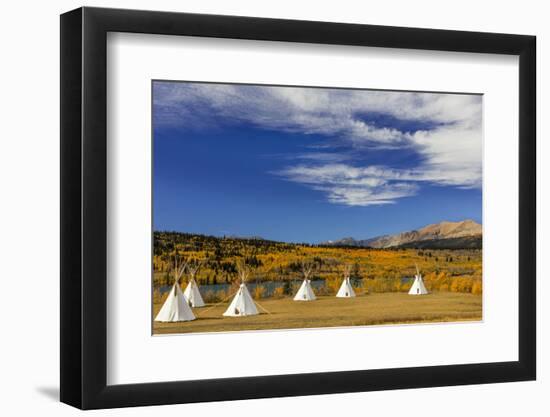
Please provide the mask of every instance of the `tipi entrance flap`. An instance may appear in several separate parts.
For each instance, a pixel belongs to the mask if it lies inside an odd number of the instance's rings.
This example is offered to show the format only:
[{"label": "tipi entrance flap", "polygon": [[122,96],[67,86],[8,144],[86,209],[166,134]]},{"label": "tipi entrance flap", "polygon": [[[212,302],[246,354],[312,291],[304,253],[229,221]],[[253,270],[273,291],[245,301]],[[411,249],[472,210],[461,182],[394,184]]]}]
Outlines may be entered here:
[{"label": "tipi entrance flap", "polygon": [[155,318],[155,321],[162,322],[174,322],[195,320],[195,317],[184,296],[179,286],[179,284],[175,283],[169,293],[163,305]]},{"label": "tipi entrance flap", "polygon": [[312,301],[316,300],[316,297],[313,291],[310,280],[306,278],[307,279],[304,279],[299,289],[294,298],[294,301]]},{"label": "tipi entrance flap", "polygon": [[184,292],[184,296],[191,307],[201,307],[205,306],[205,304],[199,290],[198,286],[193,278],[191,278]]},{"label": "tipi entrance flap", "polygon": [[424,295],[429,294],[429,293],[424,284],[422,277],[420,273],[416,273],[414,281],[408,293],[410,295]]},{"label": "tipi entrance flap", "polygon": [[355,291],[354,291],[350,281],[350,277],[346,277],[343,281],[336,295],[336,297],[341,298],[347,298],[356,297]]},{"label": "tipi entrance flap", "polygon": [[235,296],[227,309],[223,314],[225,316],[230,316],[234,317],[241,316],[255,315],[259,314],[255,304],[245,284],[243,282],[239,288]]}]

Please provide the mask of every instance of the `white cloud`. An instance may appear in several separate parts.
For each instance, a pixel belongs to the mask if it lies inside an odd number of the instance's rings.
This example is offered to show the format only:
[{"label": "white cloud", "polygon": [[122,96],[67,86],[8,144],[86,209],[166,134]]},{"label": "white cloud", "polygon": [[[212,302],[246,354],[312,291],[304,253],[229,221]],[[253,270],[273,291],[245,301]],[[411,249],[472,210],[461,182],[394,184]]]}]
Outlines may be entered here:
[{"label": "white cloud", "polygon": [[367,187],[335,187],[324,189],[320,186],[319,190],[326,191],[330,202],[348,205],[349,206],[362,206],[377,205],[394,204],[397,199],[414,195],[418,186],[412,184],[400,183],[396,183],[391,185],[387,184],[383,186],[375,188]]},{"label": "white cloud", "polygon": [[[388,204],[415,194],[423,182],[444,186],[471,188],[481,187],[481,157],[482,136],[481,127],[481,96],[471,95],[307,88],[183,83],[155,83],[155,122],[164,125],[181,125],[191,128],[246,122],[261,128],[308,134],[324,135],[345,143],[353,149],[410,148],[418,152],[420,163],[413,169],[401,170],[390,167],[355,166],[341,164],[350,156],[332,152],[315,152],[299,155],[297,159],[307,160],[309,164],[292,166],[280,173],[286,179],[307,185],[323,192],[331,202],[350,205]],[[417,124],[423,128],[410,131],[400,130],[398,121]],[[392,118],[387,126],[377,124],[376,114]]]},{"label": "white cloud", "polygon": [[479,96],[464,95],[355,90],[213,84],[188,83],[155,83],[155,107],[158,122],[164,124],[180,124],[199,123],[210,115],[221,116],[226,119],[249,122],[265,128],[281,129],[306,133],[329,134],[339,134],[358,140],[368,140],[382,142],[389,142],[410,138],[407,134],[391,128],[381,127],[363,122],[358,116],[362,114],[377,113],[390,115],[401,120],[412,120],[429,121],[437,123],[479,122],[481,101]]},{"label": "white cloud", "polygon": [[392,203],[397,199],[414,195],[419,187],[414,183],[421,180],[416,174],[408,171],[393,170],[375,166],[360,168],[342,164],[325,164],[327,165],[307,166],[303,165],[291,167],[278,173],[285,179],[310,186],[314,189],[325,192],[329,201],[354,206],[362,206],[386,204]]}]

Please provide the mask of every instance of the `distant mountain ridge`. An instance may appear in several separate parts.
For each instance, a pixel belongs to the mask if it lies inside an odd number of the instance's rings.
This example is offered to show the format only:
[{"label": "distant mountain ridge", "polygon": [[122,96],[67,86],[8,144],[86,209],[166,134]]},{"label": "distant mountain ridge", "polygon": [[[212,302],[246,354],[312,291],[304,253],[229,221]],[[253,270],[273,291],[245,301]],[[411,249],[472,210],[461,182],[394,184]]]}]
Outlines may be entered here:
[{"label": "distant mountain ridge", "polygon": [[377,248],[413,247],[424,248],[481,248],[482,236],[482,226],[478,223],[470,219],[457,222],[444,221],[436,224],[431,224],[417,230],[408,231],[392,235],[385,235],[363,240],[359,240],[349,237],[334,241],[324,242],[323,245],[334,246],[353,246]]}]

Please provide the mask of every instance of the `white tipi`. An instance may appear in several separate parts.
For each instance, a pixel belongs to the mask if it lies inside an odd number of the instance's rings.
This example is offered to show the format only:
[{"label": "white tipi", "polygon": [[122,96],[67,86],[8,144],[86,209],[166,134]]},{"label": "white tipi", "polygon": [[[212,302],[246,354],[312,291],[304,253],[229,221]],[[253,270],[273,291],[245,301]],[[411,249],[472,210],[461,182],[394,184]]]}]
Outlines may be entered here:
[{"label": "white tipi", "polygon": [[200,293],[198,286],[195,280],[196,273],[197,273],[202,263],[197,262],[197,263],[188,266],[187,269],[189,271],[190,279],[188,284],[184,292],[184,296],[188,303],[192,307],[201,307],[205,306],[205,304]]},{"label": "white tipi", "polygon": [[186,266],[186,262],[178,269],[177,257],[175,263],[174,275],[175,281],[161,309],[155,318],[155,321],[162,322],[174,322],[195,320],[195,317],[184,296],[181,290],[178,282]]},{"label": "white tipi", "polygon": [[248,270],[244,264],[237,265],[237,266],[241,281],[240,287],[228,308],[223,314],[223,316],[238,317],[242,316],[255,315],[259,314],[255,304],[245,284],[245,281],[249,273]]},{"label": "white tipi", "polygon": [[344,269],[344,279],[336,295],[336,297],[343,298],[347,298],[354,297],[356,296],[350,281],[351,268],[348,264]]},{"label": "white tipi", "polygon": [[313,291],[309,277],[311,273],[313,268],[313,264],[309,263],[302,263],[302,270],[304,277],[304,279],[300,287],[293,300],[296,301],[313,301],[317,299]]},{"label": "white tipi", "polygon": [[415,275],[415,279],[410,289],[408,294],[411,295],[424,295],[429,294],[429,293],[425,286],[421,275],[419,271],[418,266],[416,266],[417,274]]}]

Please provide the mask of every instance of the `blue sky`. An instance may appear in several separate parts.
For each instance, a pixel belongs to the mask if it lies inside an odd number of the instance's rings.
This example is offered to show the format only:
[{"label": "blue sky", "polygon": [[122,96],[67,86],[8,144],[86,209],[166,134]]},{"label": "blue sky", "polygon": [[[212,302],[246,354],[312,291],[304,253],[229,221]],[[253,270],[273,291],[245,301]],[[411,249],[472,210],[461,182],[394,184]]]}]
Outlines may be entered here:
[{"label": "blue sky", "polygon": [[218,235],[255,236],[282,241],[315,243],[347,237],[363,238],[409,230],[444,220],[456,221],[469,218],[481,222],[481,116],[482,96],[378,91],[169,82],[155,81],[153,85],[154,181],[154,229]]}]

